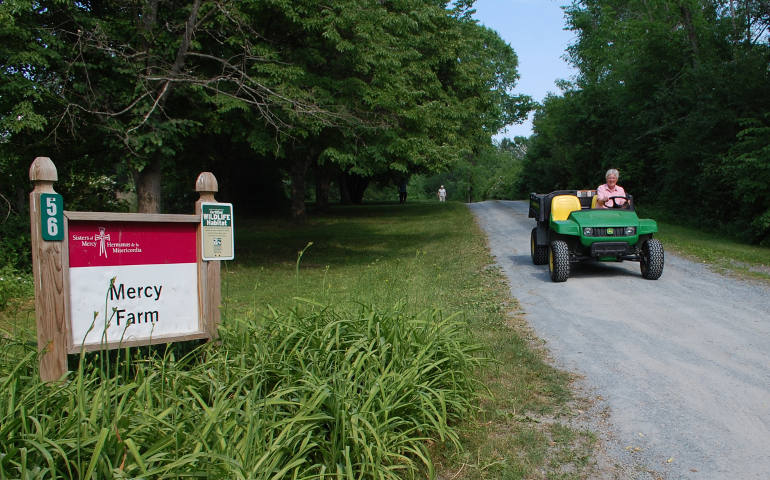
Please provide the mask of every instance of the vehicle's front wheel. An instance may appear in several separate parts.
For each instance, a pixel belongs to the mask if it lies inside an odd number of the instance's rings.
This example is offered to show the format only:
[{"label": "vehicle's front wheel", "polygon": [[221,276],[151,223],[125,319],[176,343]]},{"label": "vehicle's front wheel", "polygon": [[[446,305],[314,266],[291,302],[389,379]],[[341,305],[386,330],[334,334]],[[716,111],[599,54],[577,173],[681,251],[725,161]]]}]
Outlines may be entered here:
[{"label": "vehicle's front wheel", "polygon": [[567,243],[561,240],[555,240],[550,244],[549,255],[549,270],[552,281],[557,282],[563,282],[568,279],[570,272],[570,266],[569,249]]},{"label": "vehicle's front wheel", "polygon": [[534,228],[531,233],[531,254],[532,260],[534,265],[543,265],[548,263],[548,245],[537,245],[536,238],[537,232],[537,228]]},{"label": "vehicle's front wheel", "polygon": [[661,242],[656,239],[649,239],[642,244],[640,260],[641,273],[644,279],[657,280],[662,275],[664,264],[664,250]]}]

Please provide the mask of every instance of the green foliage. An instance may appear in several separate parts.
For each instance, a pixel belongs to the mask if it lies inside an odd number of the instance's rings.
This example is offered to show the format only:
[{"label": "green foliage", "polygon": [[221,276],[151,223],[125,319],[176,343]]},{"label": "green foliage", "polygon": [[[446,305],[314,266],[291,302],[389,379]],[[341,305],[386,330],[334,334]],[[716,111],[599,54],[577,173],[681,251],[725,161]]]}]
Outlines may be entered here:
[{"label": "green foliage", "polygon": [[[363,122],[341,128],[325,125],[320,128],[315,118],[298,119],[297,123],[305,144],[298,147],[286,141],[282,148],[294,162],[317,162],[320,169],[363,178],[362,182],[396,183],[409,174],[450,170],[465,158],[488,146],[490,135],[503,125],[521,119],[529,107],[528,98],[510,94],[518,78],[516,54],[496,34],[473,21],[462,6],[447,11],[446,5],[427,2],[399,4],[352,0],[336,4],[315,21],[300,24],[306,31],[304,37],[290,41],[294,64],[303,65],[307,75],[297,79],[298,84],[311,87],[331,103],[340,105]],[[350,191],[353,203],[360,201],[360,192]]]},{"label": "green foliage", "polygon": [[432,468],[424,439],[433,438],[456,444],[457,432],[452,426],[472,410],[476,381],[471,373],[481,362],[462,322],[433,311],[409,316],[397,310],[379,312],[363,306],[357,313],[344,313],[320,306],[299,305],[290,312],[274,312],[270,317],[231,322],[221,329],[221,345],[205,344],[178,359],[172,348],[164,355],[126,352],[120,362],[112,364],[97,357],[81,355],[81,367],[60,384],[43,385],[36,372],[37,354],[28,345],[3,337],[0,359],[0,381],[8,399],[0,409],[0,473],[3,477],[100,478],[204,476],[208,478],[322,478],[329,474],[346,478],[423,478]]},{"label": "green foliage", "polygon": [[13,299],[28,298],[33,294],[33,285],[30,274],[19,271],[12,264],[8,263],[6,264],[0,264],[0,310],[5,309],[8,305],[9,300]]},{"label": "green foliage", "polygon": [[[173,1],[149,4],[110,1],[92,4],[18,1],[0,3],[0,61],[4,75],[0,90],[0,158],[14,158],[9,171],[22,178],[31,159],[40,154],[51,157],[63,172],[80,169],[81,158],[90,157],[93,177],[118,175],[121,182],[142,190],[156,184],[143,179],[163,177],[164,205],[179,209],[175,194],[187,188],[186,172],[198,165],[233,175],[219,180],[224,186],[245,171],[263,173],[255,179],[238,179],[239,189],[268,192],[281,204],[284,179],[290,178],[295,203],[301,211],[307,182],[313,174],[324,180],[341,175],[361,177],[359,187],[373,180],[383,182],[416,173],[445,171],[489,146],[489,137],[504,125],[521,120],[530,107],[530,98],[512,93],[518,79],[516,54],[496,33],[478,24],[470,15],[472,2],[383,2],[372,0],[343,0],[319,10],[316,1],[250,1],[230,3]],[[142,202],[159,192],[136,192]],[[71,192],[71,198],[90,196],[87,192]]]},{"label": "green foliage", "polygon": [[428,199],[435,199],[440,185],[444,185],[447,191],[448,199],[469,202],[490,199],[512,199],[519,198],[517,187],[522,173],[522,161],[527,148],[527,138],[518,137],[514,140],[504,139],[497,145],[483,149],[471,160],[459,160],[449,172],[418,176],[410,180],[410,190],[417,194],[417,198]]},{"label": "green foliage", "polygon": [[746,238],[766,244],[770,244],[770,174],[770,114],[766,114],[763,119],[747,119],[741,123],[742,129],[737,136],[738,140],[725,157],[717,172],[726,184],[732,185],[732,195],[737,201],[734,207],[737,222],[732,223],[738,227],[748,224],[752,227],[745,234]]},{"label": "green foliage", "polygon": [[522,159],[526,146],[526,139],[519,137],[512,141],[505,139],[494,149],[479,158],[479,165],[487,171],[475,177],[484,179],[479,188],[481,192],[480,199],[513,199],[518,198],[515,186],[522,172]]},{"label": "green foliage", "polygon": [[0,216],[0,267],[3,268],[7,266],[13,270],[18,270],[24,272],[31,272],[30,229],[28,214],[23,216],[9,211],[8,214],[4,219]]},{"label": "green foliage", "polygon": [[121,184],[118,183],[116,174],[111,175],[96,173],[95,161],[87,156],[74,163],[69,164],[69,171],[58,172],[60,181],[55,184],[57,191],[63,195],[66,210],[81,211],[107,211],[124,212],[128,210],[129,206],[128,202],[119,198],[121,191]]},{"label": "green foliage", "polygon": [[[573,2],[566,10],[569,25],[577,35],[577,41],[567,49],[570,61],[581,71],[573,84],[565,84],[563,96],[547,98],[535,117],[534,131],[519,188],[520,194],[564,188],[594,188],[603,182],[603,171],[613,166],[621,171],[621,184],[642,203],[653,204],[678,214],[680,221],[709,224],[711,228],[744,231],[748,240],[759,241],[767,237],[766,206],[770,191],[762,163],[766,157],[756,143],[768,138],[757,126],[766,124],[765,114],[770,107],[770,84],[767,80],[767,61],[770,51],[766,30],[770,23],[770,13],[753,2],[701,1],[697,0],[648,2],[642,1],[592,0]],[[751,158],[760,163],[753,167]]]}]

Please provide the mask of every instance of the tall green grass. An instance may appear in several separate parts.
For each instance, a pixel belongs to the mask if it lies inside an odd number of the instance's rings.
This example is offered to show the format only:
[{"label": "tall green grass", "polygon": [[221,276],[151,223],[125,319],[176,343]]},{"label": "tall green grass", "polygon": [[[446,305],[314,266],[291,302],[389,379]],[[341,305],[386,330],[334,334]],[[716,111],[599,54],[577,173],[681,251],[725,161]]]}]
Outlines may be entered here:
[{"label": "tall green grass", "polygon": [[428,438],[458,445],[458,434],[453,425],[474,411],[478,386],[473,373],[484,361],[478,356],[479,346],[468,342],[467,325],[456,316],[446,317],[434,310],[409,315],[395,308],[383,313],[361,305],[356,313],[343,313],[322,306],[301,304],[289,312],[275,312],[259,321],[233,320],[221,328],[221,344],[204,344],[177,359],[172,348],[163,356],[154,351],[142,356],[142,348],[126,353],[107,370],[97,357],[81,358],[80,367],[63,382],[44,385],[37,374],[37,352],[27,344],[4,338],[0,358],[0,451],[0,478],[175,478],[191,476],[234,479],[325,478],[423,478],[433,472],[426,442]]},{"label": "tall green grass", "polygon": [[[221,342],[193,347],[177,344],[167,350],[146,347],[84,357],[74,362],[67,382],[45,386],[38,380],[34,336],[24,327],[35,319],[27,308],[0,314],[0,328],[6,332],[0,343],[0,397],[0,478],[85,478],[90,472],[92,478],[368,478],[542,478],[541,471],[582,471],[579,462],[554,458],[584,458],[583,450],[575,453],[572,443],[558,441],[541,417],[558,417],[567,409],[569,375],[548,366],[521,322],[503,276],[488,253],[483,235],[465,205],[410,202],[406,205],[387,204],[337,208],[300,226],[287,221],[240,218],[236,230],[236,262],[224,262]],[[551,443],[558,443],[559,457],[553,457]]]}]

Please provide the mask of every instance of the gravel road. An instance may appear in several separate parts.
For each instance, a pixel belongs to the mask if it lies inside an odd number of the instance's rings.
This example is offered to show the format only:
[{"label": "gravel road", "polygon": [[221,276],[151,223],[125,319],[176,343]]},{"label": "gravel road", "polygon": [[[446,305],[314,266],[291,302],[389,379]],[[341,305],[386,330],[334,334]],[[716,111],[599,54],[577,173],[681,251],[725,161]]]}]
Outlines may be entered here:
[{"label": "gravel road", "polygon": [[769,287],[718,275],[700,264],[666,253],[664,274],[657,282],[641,279],[638,262],[594,263],[575,266],[567,283],[551,283],[547,267],[532,265],[529,248],[530,232],[536,222],[527,217],[528,202],[493,201],[470,204],[471,210],[487,234],[492,254],[510,281],[511,291],[539,338],[544,340],[557,365],[582,376],[590,394],[604,404],[609,415],[603,431],[597,432],[612,463],[621,466],[610,478],[657,479],[770,479],[770,291]]}]

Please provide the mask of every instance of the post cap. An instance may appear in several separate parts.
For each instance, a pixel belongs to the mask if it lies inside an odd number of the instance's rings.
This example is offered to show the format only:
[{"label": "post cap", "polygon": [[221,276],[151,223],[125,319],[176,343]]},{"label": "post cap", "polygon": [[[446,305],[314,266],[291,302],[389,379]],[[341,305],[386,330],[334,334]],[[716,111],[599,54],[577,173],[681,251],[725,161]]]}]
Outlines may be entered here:
[{"label": "post cap", "polygon": [[36,157],[30,166],[29,175],[30,180],[34,182],[54,182],[58,181],[57,169],[51,159],[47,157]]},{"label": "post cap", "polygon": [[209,172],[201,172],[196,181],[195,192],[218,192],[218,183],[213,173]]}]

